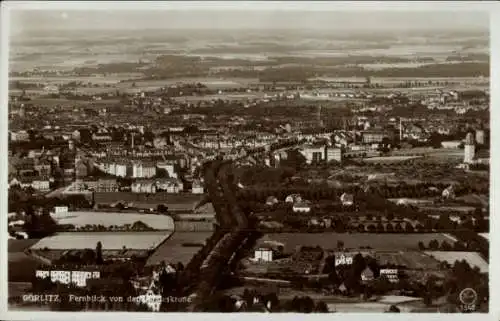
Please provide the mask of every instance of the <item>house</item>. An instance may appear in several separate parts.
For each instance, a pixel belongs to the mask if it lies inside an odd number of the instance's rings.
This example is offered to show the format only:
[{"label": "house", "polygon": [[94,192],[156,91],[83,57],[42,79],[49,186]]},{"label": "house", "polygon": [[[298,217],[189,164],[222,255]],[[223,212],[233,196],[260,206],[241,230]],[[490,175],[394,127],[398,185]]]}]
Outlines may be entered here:
[{"label": "house", "polygon": [[462,143],[463,142],[456,140],[458,141],[445,141],[441,142],[441,146],[444,148],[449,149],[458,149]]},{"label": "house", "polygon": [[97,181],[97,191],[100,192],[117,192],[118,190],[118,185],[116,179],[108,179],[102,178]]},{"label": "house", "polygon": [[131,184],[131,191],[134,193],[156,193],[157,187],[156,183],[152,180],[138,180]]},{"label": "house", "polygon": [[181,180],[179,179],[171,178],[167,178],[169,179],[160,179],[155,181],[156,186],[157,190],[162,190],[167,192],[168,193],[179,193],[183,191],[184,187],[184,186]]},{"label": "house", "polygon": [[67,270],[60,268],[55,269],[57,270],[43,269],[36,270],[35,275],[38,278],[49,278],[52,282],[56,283],[56,282],[68,285],[68,284],[72,283],[79,287],[84,287],[87,285],[87,281],[93,279],[99,279],[101,275],[99,271],[91,269],[87,270]]},{"label": "house", "polygon": [[192,184],[192,193],[195,194],[203,194],[204,192],[204,188],[201,181],[199,180],[194,180]]},{"label": "house", "polygon": [[45,191],[49,191],[50,189],[50,183],[49,179],[45,179],[39,178],[41,179],[35,179],[33,180],[31,185],[33,188],[33,189],[44,192]]},{"label": "house", "polygon": [[388,134],[386,132],[378,130],[366,130],[362,132],[362,142],[365,144],[382,143],[384,140],[384,138],[388,138]]},{"label": "house", "polygon": [[340,200],[343,206],[352,206],[354,202],[354,198],[353,194],[344,193],[340,196]]},{"label": "house", "polygon": [[145,162],[137,162],[132,165],[132,177],[135,178],[150,178],[155,176],[156,174],[156,169],[157,171],[156,165],[151,163]]},{"label": "house", "polygon": [[258,248],[257,248],[254,253],[254,260],[258,261],[271,262],[273,259],[273,251],[270,247],[262,246]]},{"label": "house", "polygon": [[307,213],[309,213],[311,210],[311,206],[309,201],[304,201],[302,202],[294,203],[293,208],[292,208],[294,212]]},{"label": "house", "polygon": [[266,200],[266,205],[271,206],[272,206],[278,203],[279,202],[277,198],[274,196],[269,196]]},{"label": "house", "polygon": [[399,282],[398,270],[396,269],[381,269],[380,272],[380,277],[386,277],[391,283],[395,283]]},{"label": "house", "polygon": [[285,202],[288,203],[295,203],[302,202],[302,197],[298,194],[291,194],[285,198]]},{"label": "house", "polygon": [[335,255],[335,266],[346,265],[352,265],[353,261],[353,256],[349,254],[342,253],[338,253],[336,254]]},{"label": "house", "polygon": [[86,164],[83,161],[79,160],[81,161],[77,161],[75,167],[75,173],[76,177],[80,178],[85,177],[88,175],[88,168]]},{"label": "house", "polygon": [[35,171],[41,176],[47,176],[51,174],[51,165],[49,161],[47,160],[45,160],[40,162],[34,166]]},{"label": "house", "polygon": [[362,281],[367,282],[372,281],[374,278],[374,274],[372,270],[368,267],[366,267],[361,273],[361,279]]}]

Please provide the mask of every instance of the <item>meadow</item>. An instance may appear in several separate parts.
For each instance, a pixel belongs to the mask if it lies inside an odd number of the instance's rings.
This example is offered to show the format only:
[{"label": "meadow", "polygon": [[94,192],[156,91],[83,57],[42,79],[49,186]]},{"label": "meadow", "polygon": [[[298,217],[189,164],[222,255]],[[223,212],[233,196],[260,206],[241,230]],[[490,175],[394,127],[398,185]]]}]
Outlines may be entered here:
[{"label": "meadow", "polygon": [[147,262],[147,265],[153,265],[158,264],[162,261],[169,263],[174,263],[181,262],[185,265],[190,261],[194,254],[198,252],[200,248],[193,246],[182,246],[186,243],[199,243],[204,244],[206,239],[211,236],[212,232],[174,232],[170,238],[160,246],[156,250],[150,257]]},{"label": "meadow", "polygon": [[99,241],[101,242],[103,250],[120,250],[124,248],[131,250],[151,250],[156,248],[170,236],[172,232],[166,231],[162,232],[73,232],[61,233],[42,239],[31,247],[31,249],[38,250],[46,248],[50,250],[62,250],[77,249],[81,250],[89,248],[93,249]]},{"label": "meadow", "polygon": [[101,225],[108,227],[113,225],[120,226],[127,224],[131,225],[138,221],[140,221],[152,228],[159,230],[174,230],[174,220],[169,216],[163,215],[131,213],[94,212],[70,212],[70,216],[57,219],[58,224],[71,224],[77,227],[82,227],[89,224],[92,225]]},{"label": "meadow", "polygon": [[465,260],[472,267],[477,266],[480,270],[480,271],[484,273],[488,273],[489,269],[488,263],[481,257],[479,253],[475,252],[465,252],[443,251],[427,251],[425,253],[431,256],[440,261],[445,261],[449,263],[449,264],[453,264],[457,261]]},{"label": "meadow", "polygon": [[431,240],[436,239],[440,243],[445,240],[450,241],[444,234],[438,233],[412,234],[388,234],[366,233],[281,233],[267,234],[266,238],[286,244],[285,245],[285,251],[294,251],[296,247],[305,246],[320,246],[325,249],[335,249],[337,246],[337,241],[343,241],[346,249],[357,249],[368,246],[375,250],[398,251],[418,250],[418,242],[422,242],[427,245]]}]

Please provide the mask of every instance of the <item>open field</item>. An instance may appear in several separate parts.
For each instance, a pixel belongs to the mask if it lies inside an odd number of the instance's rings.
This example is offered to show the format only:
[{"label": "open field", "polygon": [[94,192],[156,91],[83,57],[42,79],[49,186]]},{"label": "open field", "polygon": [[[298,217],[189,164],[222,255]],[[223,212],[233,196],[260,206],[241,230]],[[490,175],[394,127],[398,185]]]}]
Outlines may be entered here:
[{"label": "open field", "polygon": [[399,252],[376,252],[372,254],[382,265],[389,264],[394,264],[398,265],[405,266],[409,269],[424,270],[434,270],[439,268],[439,261],[422,252],[418,251],[401,251]]},{"label": "open field", "polygon": [[481,257],[479,253],[475,252],[459,252],[437,251],[427,251],[426,254],[431,255],[437,259],[441,261],[445,261],[453,265],[456,260],[464,260],[468,263],[473,267],[476,266],[484,273],[488,273],[489,269],[488,263]]},{"label": "open field", "polygon": [[406,161],[412,159],[418,158],[418,156],[379,156],[381,157],[376,157],[364,158],[363,161],[366,162],[388,162],[386,163],[393,162],[399,162]]},{"label": "open field", "polygon": [[159,193],[151,194],[124,192],[103,192],[94,194],[96,204],[112,204],[118,201],[123,202],[132,202],[136,208],[137,207],[146,208],[155,207],[160,204],[164,204],[168,207],[170,211],[177,211],[181,210],[188,211],[192,211],[197,204],[204,198],[204,195],[188,194],[189,193],[179,194]]},{"label": "open field", "polygon": [[94,248],[99,240],[102,244],[103,250],[120,250],[124,247],[130,250],[148,250],[156,248],[170,236],[172,232],[164,231],[166,232],[77,232],[59,233],[53,236],[47,237],[34,244],[30,249],[43,249],[46,247],[50,250],[61,250]]},{"label": "open field", "polygon": [[68,107],[83,107],[99,105],[112,105],[117,103],[120,101],[117,99],[108,99],[99,101],[71,100],[63,98],[35,98],[31,100],[30,99],[29,103],[35,105],[43,105],[45,109],[57,106]]},{"label": "open field", "polygon": [[76,226],[74,227],[81,227],[88,224],[95,225],[102,225],[106,227],[114,225],[121,226],[121,225],[130,224],[140,221],[152,228],[160,230],[174,230],[174,220],[169,216],[164,215],[146,214],[122,213],[96,212],[69,212],[69,216],[58,219],[56,218],[59,224],[71,224]]},{"label": "open field", "polygon": [[206,239],[210,237],[212,233],[210,232],[174,232],[170,238],[160,246],[156,250],[150,257],[146,265],[154,265],[159,263],[164,260],[167,263],[174,263],[181,262],[185,265],[189,262],[195,253],[199,251],[200,247],[188,246],[183,246],[182,243],[200,243],[204,244]]},{"label": "open field", "polygon": [[285,251],[294,251],[296,247],[305,246],[315,246],[319,245],[325,249],[333,249],[337,247],[337,241],[343,241],[346,248],[351,249],[356,249],[368,246],[376,250],[396,251],[413,250],[418,250],[418,242],[421,241],[425,244],[434,239],[438,240],[440,243],[445,240],[449,241],[443,234],[439,233],[411,234],[388,234],[366,233],[277,233],[267,234],[268,238],[285,244]]},{"label": "open field", "polygon": [[82,76],[42,76],[20,77],[19,76],[13,77],[9,77],[9,81],[18,81],[26,83],[38,83],[55,85],[58,84],[63,84],[71,82],[77,82],[99,84],[118,84],[119,82],[124,80],[135,79],[143,75],[139,73],[134,74],[132,73],[121,73],[123,74],[118,74],[102,76],[92,76],[88,77]]}]

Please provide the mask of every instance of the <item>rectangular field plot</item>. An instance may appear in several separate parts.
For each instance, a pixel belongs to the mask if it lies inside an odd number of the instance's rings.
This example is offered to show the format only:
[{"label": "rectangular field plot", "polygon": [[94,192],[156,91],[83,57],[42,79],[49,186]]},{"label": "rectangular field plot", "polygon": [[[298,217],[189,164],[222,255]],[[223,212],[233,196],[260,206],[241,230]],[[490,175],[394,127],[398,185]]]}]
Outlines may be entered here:
[{"label": "rectangular field plot", "polygon": [[200,250],[200,247],[196,246],[183,246],[183,244],[189,243],[194,244],[196,243],[205,244],[206,239],[211,236],[212,232],[174,232],[174,234],[155,251],[148,260],[147,265],[155,265],[165,261],[167,264],[181,262],[185,265],[190,261],[194,254]]},{"label": "rectangular field plot", "polygon": [[265,235],[268,239],[284,243],[285,247],[285,251],[294,251],[297,247],[304,246],[320,246],[325,249],[335,249],[337,246],[337,241],[343,241],[346,249],[357,249],[368,246],[373,249],[387,251],[414,251],[418,250],[418,242],[422,241],[425,244],[434,239],[441,243],[443,240],[450,241],[447,237],[441,233],[411,234],[396,234],[358,233],[277,233]]},{"label": "rectangular field plot", "polygon": [[472,267],[476,266],[479,267],[480,271],[484,273],[488,273],[489,269],[488,263],[483,259],[479,253],[475,252],[466,252],[444,251],[427,251],[425,253],[431,256],[440,261],[445,261],[453,265],[457,260],[459,261],[464,260]]}]

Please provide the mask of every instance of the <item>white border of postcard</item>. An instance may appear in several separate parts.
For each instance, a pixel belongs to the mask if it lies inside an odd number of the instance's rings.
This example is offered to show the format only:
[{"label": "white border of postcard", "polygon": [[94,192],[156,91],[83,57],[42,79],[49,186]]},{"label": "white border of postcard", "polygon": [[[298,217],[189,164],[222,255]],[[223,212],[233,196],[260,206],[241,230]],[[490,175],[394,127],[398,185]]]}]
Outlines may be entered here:
[{"label": "white border of postcard", "polygon": [[[500,3],[493,1],[414,1],[396,1],[392,2],[375,1],[371,2],[303,1],[240,1],[171,1],[165,2],[157,1],[105,1],[101,2],[69,1],[3,1],[1,15],[1,64],[2,78],[0,90],[2,118],[0,128],[3,142],[7,140],[7,131],[8,40],[9,26],[8,11],[12,9],[73,10],[91,9],[96,10],[167,10],[171,8],[194,9],[239,9],[317,11],[330,11],[344,10],[353,11],[376,10],[467,11],[490,11],[491,67],[491,125],[495,119],[500,119]],[[0,320],[26,320],[30,319],[49,320],[66,320],[70,318],[74,320],[94,320],[104,317],[119,320],[127,319],[178,318],[197,320],[218,320],[222,318],[243,320],[253,318],[295,319],[299,320],[306,316],[299,314],[227,314],[223,315],[216,313],[211,314],[159,313],[93,312],[23,312],[7,311],[7,278],[6,263],[0,270],[1,299]],[[421,320],[422,318],[438,320],[473,320],[482,319],[496,321],[500,320],[500,273],[490,273],[490,309],[488,314],[395,314],[345,313],[307,315],[307,317],[328,320],[332,318],[338,318],[382,320],[392,319]],[[498,206],[491,200],[491,224],[490,237],[491,246],[490,271],[500,271],[499,255],[496,247],[500,247],[500,238],[497,234],[499,219],[495,214]],[[500,158],[500,146],[494,149],[493,145],[500,145],[500,126],[492,126],[491,137],[492,142],[491,159]],[[494,172],[500,174],[500,162],[492,161],[491,199],[500,199],[500,189],[496,187]],[[0,180],[4,185],[7,181],[7,157],[1,157],[2,167]],[[7,262],[7,237],[0,237],[2,262]],[[7,204],[7,188],[0,191],[1,199],[0,204]],[[7,155],[6,143],[0,143],[0,155]],[[7,230],[5,220],[0,220],[2,234]]]}]

